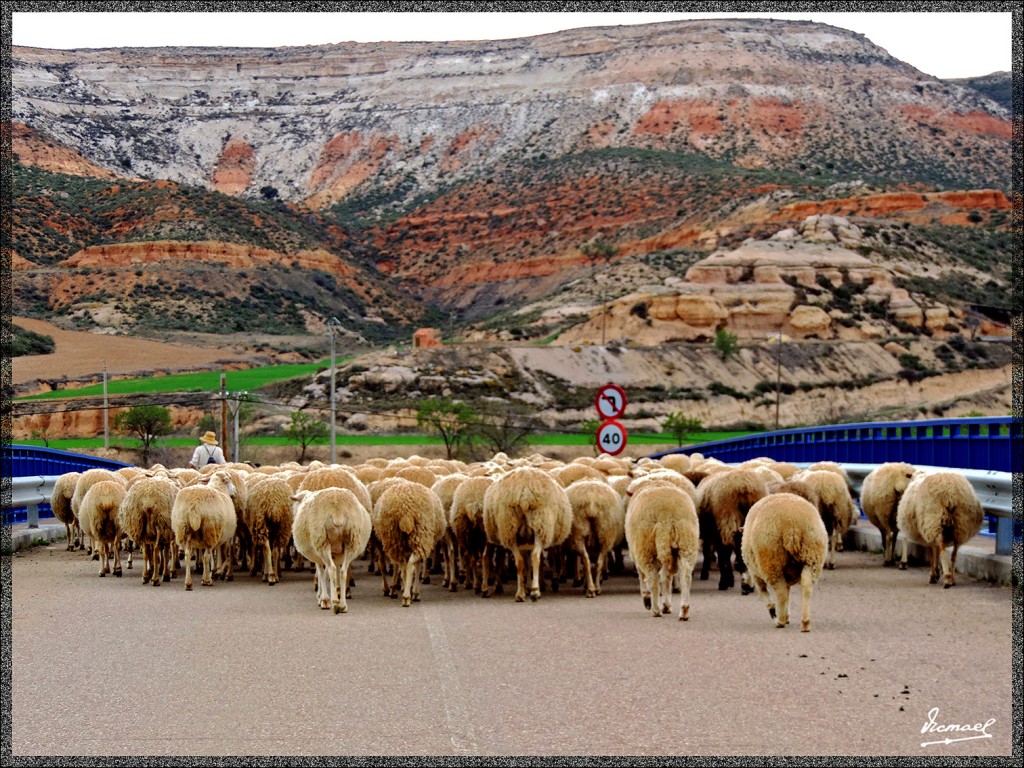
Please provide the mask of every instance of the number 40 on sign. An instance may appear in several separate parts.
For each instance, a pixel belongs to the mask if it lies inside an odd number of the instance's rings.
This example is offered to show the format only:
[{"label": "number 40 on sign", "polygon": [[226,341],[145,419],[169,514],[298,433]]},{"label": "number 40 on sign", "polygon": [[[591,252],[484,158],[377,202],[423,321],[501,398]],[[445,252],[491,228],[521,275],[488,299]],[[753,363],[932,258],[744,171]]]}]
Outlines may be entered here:
[{"label": "number 40 on sign", "polygon": [[617,455],[625,449],[627,441],[627,429],[619,422],[614,420],[604,421],[599,428],[596,435],[597,445],[601,452],[611,455]]}]

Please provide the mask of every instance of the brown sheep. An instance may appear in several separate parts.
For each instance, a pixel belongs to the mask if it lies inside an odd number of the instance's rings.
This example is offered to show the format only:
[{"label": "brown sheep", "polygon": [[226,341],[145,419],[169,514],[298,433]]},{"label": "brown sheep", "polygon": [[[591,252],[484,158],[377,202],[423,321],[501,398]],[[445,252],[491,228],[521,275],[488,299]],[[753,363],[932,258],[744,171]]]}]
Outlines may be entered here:
[{"label": "brown sheep", "polygon": [[[741,540],[744,523],[748,510],[758,501],[769,494],[764,479],[754,470],[729,469],[717,471],[705,478],[698,487],[698,515],[700,522],[700,533],[703,544],[703,561],[700,576],[701,580],[708,580],[712,551],[716,553],[720,573],[719,590],[725,590],[734,586],[732,555],[736,553],[736,570],[742,574],[746,569],[742,556]],[[753,589],[744,581],[741,586],[742,594],[748,594]]]},{"label": "brown sheep", "polygon": [[818,508],[829,536],[829,551],[826,567],[831,571],[835,566],[835,552],[841,549],[841,541],[849,527],[856,520],[857,510],[842,475],[830,470],[806,470],[793,475],[791,480],[798,480],[810,486],[818,496]]},{"label": "brown sheep", "polygon": [[[609,553],[624,536],[624,509],[621,496],[603,480],[578,480],[570,485],[566,491],[572,510],[573,518],[566,548],[578,555],[585,571],[586,597],[593,597],[601,593],[601,579]],[[591,556],[597,561],[592,569]]]},{"label": "brown sheep", "polygon": [[407,608],[413,600],[419,601],[419,592],[416,575],[443,534],[446,524],[440,500],[430,489],[417,483],[397,478],[381,495],[374,507],[374,527],[383,549],[398,571],[402,571],[403,595],[402,605]]}]

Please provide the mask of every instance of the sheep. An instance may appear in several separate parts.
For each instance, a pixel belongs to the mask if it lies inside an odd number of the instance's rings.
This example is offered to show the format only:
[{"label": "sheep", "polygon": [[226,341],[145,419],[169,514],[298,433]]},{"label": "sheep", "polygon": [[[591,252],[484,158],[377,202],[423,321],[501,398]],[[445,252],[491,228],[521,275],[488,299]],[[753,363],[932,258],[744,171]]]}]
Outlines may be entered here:
[{"label": "sheep", "polygon": [[517,583],[516,602],[525,601],[525,568],[524,549],[531,550],[531,576],[530,599],[535,602],[540,596],[539,579],[542,550],[561,544],[568,537],[572,523],[572,509],[565,491],[547,472],[530,467],[519,467],[498,478],[484,495],[484,523],[489,543],[500,545],[512,552],[517,567]]},{"label": "sheep", "polygon": [[97,543],[99,547],[98,552],[101,564],[99,574],[101,578],[110,572],[109,559],[111,551],[108,547],[112,546],[115,563],[113,575],[121,578],[120,542],[123,534],[117,523],[118,511],[126,495],[126,484],[122,478],[116,477],[109,480],[101,480],[92,484],[81,499],[78,510],[78,518],[83,529],[90,536],[95,552]]},{"label": "sheep", "polygon": [[879,465],[864,479],[861,489],[861,506],[868,520],[877,527],[882,535],[884,548],[883,566],[894,566],[896,557],[896,544],[899,532],[897,521],[897,509],[899,501],[916,469],[906,462],[890,462]]},{"label": "sheep", "polygon": [[168,582],[171,577],[171,543],[174,537],[171,525],[171,512],[178,489],[175,483],[168,478],[160,476],[139,476],[132,482],[119,509],[117,519],[119,526],[124,533],[142,548],[144,563],[141,583],[145,584],[151,580],[153,586],[159,586],[161,579]]},{"label": "sheep", "polygon": [[634,495],[647,486],[658,483],[672,485],[687,493],[697,506],[699,499],[697,488],[684,476],[673,470],[657,470],[647,474],[639,475],[629,483],[626,489],[626,497]]},{"label": "sheep", "polygon": [[[755,470],[731,469],[717,471],[705,478],[698,486],[698,511],[701,538],[703,542],[703,561],[700,576],[700,580],[708,580],[712,551],[716,550],[720,576],[718,589],[723,591],[734,586],[732,556],[734,549],[737,557],[736,570],[742,574],[747,570],[742,558],[741,541],[744,521],[751,506],[768,494],[766,482]],[[747,594],[753,589],[744,581],[741,586],[742,594]]]},{"label": "sheep", "polygon": [[790,481],[797,480],[810,486],[818,496],[818,507],[829,537],[829,551],[826,567],[831,571],[835,566],[835,552],[842,548],[839,544],[851,524],[856,520],[857,514],[856,508],[842,475],[830,470],[817,470],[813,471],[808,469],[793,475]]},{"label": "sheep", "polygon": [[460,485],[468,478],[464,474],[449,474],[440,478],[431,486],[431,490],[437,495],[442,504],[445,520],[445,531],[439,545],[443,552],[444,574],[442,586],[447,588],[452,592],[457,591],[457,564],[455,540],[448,524],[454,495]]},{"label": "sheep", "polygon": [[446,523],[440,500],[429,488],[411,481],[397,478],[381,495],[374,507],[374,526],[384,552],[395,565],[396,570],[402,569],[403,596],[402,607],[409,607],[412,600],[419,600],[419,589],[415,581],[416,573],[433,550],[444,531]]},{"label": "sheep", "polygon": [[470,477],[460,484],[453,496],[448,519],[449,527],[463,565],[464,583],[468,589],[471,579],[474,591],[489,597],[489,585],[485,576],[487,568],[483,558],[487,541],[483,520],[483,501],[486,490],[493,484],[494,479],[490,477]]},{"label": "sheep", "polygon": [[550,474],[565,488],[576,482],[586,479],[604,481],[604,475],[598,470],[592,467],[582,463],[573,463],[559,470],[552,471]]},{"label": "sheep", "polygon": [[699,523],[693,500],[685,491],[671,485],[653,484],[641,490],[631,498],[625,514],[625,536],[631,557],[637,569],[645,609],[650,609],[655,617],[671,612],[672,584],[677,574],[680,578],[681,601],[678,620],[688,620],[690,590],[699,547]]},{"label": "sheep", "polygon": [[[789,593],[791,586],[800,583],[802,592],[801,632],[810,631],[810,600],[812,591],[821,574],[828,547],[828,535],[819,512],[811,502],[792,493],[776,493],[765,497],[753,505],[747,515],[742,542],[742,553],[756,587],[777,627],[784,628],[789,622]],[[767,590],[769,586],[776,596],[774,603]]]},{"label": "sheep", "polygon": [[672,453],[661,457],[657,462],[660,466],[677,472],[683,474],[691,468],[691,460],[689,456],[681,453]]},{"label": "sheep", "polygon": [[437,480],[437,476],[429,469],[424,466],[413,465],[398,470],[394,476],[422,485],[428,488],[432,487]]},{"label": "sheep", "polygon": [[[930,473],[919,472],[911,480],[899,501],[897,511],[897,526],[904,531],[901,568],[905,568],[907,560],[907,539],[911,540],[930,548],[931,568],[929,583],[938,583],[940,562],[944,589],[955,585],[955,568],[957,553],[960,546],[978,534],[984,519],[983,508],[968,480],[958,473],[949,471]],[[952,545],[952,557],[946,548]]]},{"label": "sheep", "polygon": [[317,577],[317,596],[321,609],[332,608],[335,614],[347,612],[348,570],[351,562],[362,554],[369,540],[371,528],[370,515],[353,492],[343,488],[328,488],[318,491],[301,491],[292,498],[298,502],[292,527],[296,549],[315,564]]},{"label": "sheep", "polygon": [[70,506],[72,514],[79,520],[79,524],[83,531],[84,536],[89,536],[90,540],[87,546],[87,552],[94,560],[99,558],[99,553],[96,549],[86,528],[81,522],[80,513],[80,507],[83,499],[91,486],[102,481],[114,481],[126,487],[126,480],[121,476],[108,469],[94,468],[81,473],[76,483]]},{"label": "sheep", "polygon": [[[566,490],[573,516],[570,532],[566,543],[569,550],[578,553],[585,570],[586,596],[593,597],[601,593],[601,579],[609,553],[622,539],[624,531],[624,512],[621,496],[605,482],[598,480],[580,480],[571,484]],[[591,555],[596,558],[595,570],[591,569]]]},{"label": "sheep", "polygon": [[245,510],[245,522],[250,532],[252,545],[252,564],[251,575],[256,575],[257,557],[262,552],[263,564],[263,581],[272,586],[279,581],[281,555],[287,550],[292,533],[293,520],[292,499],[293,492],[285,477],[263,476],[262,480],[252,485],[248,490],[248,499]]},{"label": "sheep", "polygon": [[191,554],[193,546],[202,550],[203,568],[202,585],[211,586],[213,582],[211,570],[214,550],[234,540],[237,518],[231,497],[237,492],[228,474],[223,472],[214,472],[206,483],[187,486],[178,491],[171,512],[171,524],[177,545],[184,548],[186,573],[185,586],[186,591],[192,591]]},{"label": "sheep", "polygon": [[71,502],[80,473],[81,472],[67,472],[58,477],[54,484],[54,488],[50,500],[50,506],[55,518],[65,524],[67,535],[67,551],[73,551],[81,545],[81,529],[77,519],[71,509]]}]

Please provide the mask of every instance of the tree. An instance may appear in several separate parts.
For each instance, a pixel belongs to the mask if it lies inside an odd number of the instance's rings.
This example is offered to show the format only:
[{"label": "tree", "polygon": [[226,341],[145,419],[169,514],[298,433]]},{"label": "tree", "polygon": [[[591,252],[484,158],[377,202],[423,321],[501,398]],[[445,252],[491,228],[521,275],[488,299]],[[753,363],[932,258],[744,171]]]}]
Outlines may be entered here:
[{"label": "tree", "polygon": [[455,401],[447,397],[429,399],[421,402],[417,414],[417,425],[432,430],[441,436],[445,446],[448,459],[452,459],[469,434],[475,414],[471,407],[464,403]]},{"label": "tree", "polygon": [[151,450],[158,437],[171,433],[171,416],[169,410],[163,406],[149,405],[141,405],[120,411],[114,418],[114,428],[127,434],[134,434],[139,437],[142,443],[142,464],[146,466],[150,465],[150,456]]},{"label": "tree", "polygon": [[716,333],[714,345],[716,349],[721,355],[724,361],[737,353],[739,348],[737,335],[729,332],[724,329],[719,329]]},{"label": "tree", "polygon": [[290,425],[284,428],[285,435],[290,439],[299,443],[301,450],[298,460],[301,464],[305,460],[307,449],[314,440],[321,439],[328,435],[328,427],[326,423],[300,411],[292,412]]},{"label": "tree", "polygon": [[277,199],[279,194],[277,189],[275,187],[267,185],[260,188],[260,193],[263,198],[268,201],[272,201]]},{"label": "tree", "polygon": [[680,447],[683,445],[685,438],[689,435],[703,430],[703,425],[701,421],[695,418],[685,416],[680,410],[672,413],[663,421],[662,426],[663,431],[671,433]]},{"label": "tree", "polygon": [[473,441],[483,444],[492,454],[502,452],[511,457],[515,456],[520,449],[528,446],[530,434],[538,428],[539,424],[536,419],[507,407],[504,411],[483,414],[472,430]]}]

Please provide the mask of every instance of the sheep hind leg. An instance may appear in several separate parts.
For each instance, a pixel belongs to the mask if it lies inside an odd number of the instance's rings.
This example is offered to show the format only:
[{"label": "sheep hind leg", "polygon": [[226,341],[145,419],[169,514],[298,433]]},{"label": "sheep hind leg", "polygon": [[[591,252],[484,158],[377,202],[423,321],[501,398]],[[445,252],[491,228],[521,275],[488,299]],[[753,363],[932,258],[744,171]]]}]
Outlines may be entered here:
[{"label": "sheep hind leg", "polygon": [[120,578],[122,575],[122,568],[120,552],[121,548],[121,534],[117,534],[115,537],[113,547],[113,555],[114,563],[113,576]]},{"label": "sheep hind leg", "polygon": [[954,543],[952,549],[952,556],[944,546],[940,551],[940,555],[943,574],[943,587],[947,589],[955,585],[955,566],[958,544]]},{"label": "sheep hind leg", "polygon": [[672,614],[671,602],[674,579],[674,575],[668,566],[663,566],[659,574],[660,582],[661,604],[661,609],[663,614]]},{"label": "sheep hind leg", "polygon": [[648,585],[648,582],[645,571],[638,565],[636,567],[640,583],[640,588],[643,605],[645,610],[650,610],[652,606],[651,591]]},{"label": "sheep hind leg", "polygon": [[339,598],[339,604],[334,613],[347,613],[348,584],[349,572],[351,559],[346,552],[343,556],[339,566],[339,583],[341,587]]},{"label": "sheep hind leg", "polygon": [[[274,559],[274,553],[272,549],[268,538],[264,540],[264,544],[263,581],[270,585],[276,584],[278,580]],[[255,555],[253,559],[255,566]]]},{"label": "sheep hind leg", "polygon": [[531,584],[530,597],[531,601],[535,602],[541,597],[540,584],[541,558],[543,552],[540,537],[535,535],[534,545],[531,554]]},{"label": "sheep hind leg", "polygon": [[586,597],[593,598],[597,593],[597,589],[592,571],[589,555],[584,544],[580,543],[578,550],[579,564],[585,571]]},{"label": "sheep hind leg", "polygon": [[683,561],[679,575],[681,598],[679,613],[679,620],[684,621],[688,620],[690,607],[689,602],[692,580],[694,566],[694,562]]},{"label": "sheep hind leg", "polygon": [[403,608],[411,606],[412,598],[413,581],[416,575],[418,556],[414,554],[409,557],[404,567],[404,571],[402,580],[403,584],[402,603]]},{"label": "sheep hind leg", "polygon": [[901,559],[899,565],[899,570],[907,570],[908,554],[907,538],[905,535],[902,544],[902,550]]},{"label": "sheep hind leg", "polygon": [[333,553],[329,544],[319,553],[320,558],[323,562],[323,566],[317,566],[326,572],[329,592],[329,604],[335,615],[341,612],[341,599],[339,595],[339,571],[338,564],[334,561]]},{"label": "sheep hind leg", "polygon": [[213,586],[214,557],[216,552],[216,548],[204,548],[202,552],[203,575],[201,583],[204,586]]},{"label": "sheep hind leg", "polygon": [[804,567],[801,573],[800,579],[802,596],[801,601],[801,631],[806,632],[810,631],[810,603],[814,582],[813,571],[808,567]]},{"label": "sheep hind leg", "polygon": [[783,629],[789,622],[789,595],[790,589],[784,578],[778,581],[773,583],[771,586],[776,596],[777,606],[776,626]]},{"label": "sheep hind leg", "polygon": [[939,570],[940,566],[939,547],[930,547],[930,570],[929,583],[934,584],[938,582]]},{"label": "sheep hind leg", "polygon": [[143,585],[148,583],[152,574],[155,570],[155,565],[153,562],[153,545],[145,542],[141,546],[143,559],[142,580]]},{"label": "sheep hind leg", "polygon": [[515,596],[516,602],[525,602],[525,596],[524,581],[526,564],[522,551],[516,546],[513,550],[513,554],[516,566],[517,574],[517,590]]},{"label": "sheep hind leg", "polygon": [[481,588],[480,593],[482,597],[487,598],[490,596],[489,580],[490,576],[489,569],[491,553],[491,546],[485,543],[480,561],[481,577]]},{"label": "sheep hind leg", "polygon": [[186,543],[184,550],[185,568],[185,587],[186,591],[191,591],[193,588],[193,583],[191,565],[192,561],[191,554],[191,544]]},{"label": "sheep hind leg", "polygon": [[662,612],[661,607],[661,597],[660,593],[662,577],[660,569],[654,569],[649,574],[647,579],[651,592],[651,609],[653,617],[660,617]]},{"label": "sheep hind leg", "polygon": [[595,568],[594,582],[595,588],[595,595],[601,595],[601,585],[602,579],[606,565],[608,553],[606,552],[601,552],[598,556]]}]

